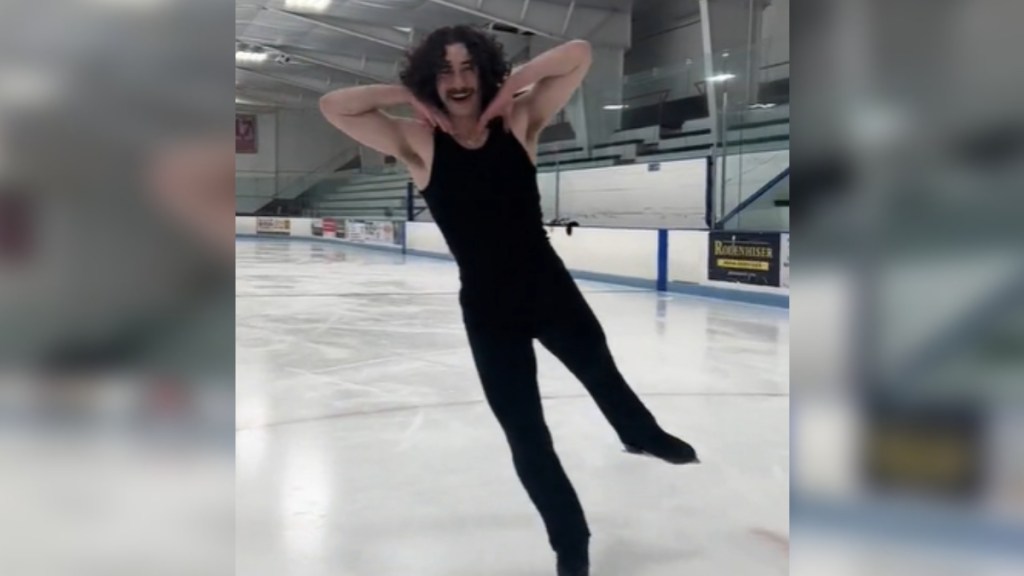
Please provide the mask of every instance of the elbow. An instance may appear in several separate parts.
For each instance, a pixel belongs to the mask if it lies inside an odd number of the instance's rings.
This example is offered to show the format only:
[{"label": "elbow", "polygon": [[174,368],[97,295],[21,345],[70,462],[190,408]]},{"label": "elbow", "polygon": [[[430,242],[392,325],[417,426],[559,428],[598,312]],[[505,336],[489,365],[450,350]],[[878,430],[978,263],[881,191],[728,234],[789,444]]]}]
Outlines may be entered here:
[{"label": "elbow", "polygon": [[319,100],[319,109],[323,115],[329,117],[338,113],[337,106],[337,98],[335,92],[331,92],[322,96]]},{"label": "elbow", "polygon": [[579,39],[570,41],[569,44],[574,53],[581,62],[588,65],[592,59],[592,45],[586,40]]},{"label": "elbow", "polygon": [[322,113],[329,118],[336,118],[356,114],[352,111],[353,103],[353,97],[357,95],[352,93],[350,88],[338,89],[321,96],[319,100],[319,107]]}]

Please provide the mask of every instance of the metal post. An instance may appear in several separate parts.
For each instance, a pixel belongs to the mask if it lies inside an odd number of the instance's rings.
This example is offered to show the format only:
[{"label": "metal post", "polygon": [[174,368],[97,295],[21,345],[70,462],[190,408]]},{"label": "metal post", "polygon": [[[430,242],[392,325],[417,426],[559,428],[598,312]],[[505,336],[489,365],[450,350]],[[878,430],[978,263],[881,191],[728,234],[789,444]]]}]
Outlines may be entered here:
[{"label": "metal post", "polygon": [[755,0],[750,0],[749,5],[748,30],[748,48],[746,57],[747,61],[747,88],[745,92],[746,96],[745,100],[748,105],[757,102],[750,97],[756,93],[757,82],[754,78],[755,63],[754,62],[754,42],[755,38],[754,31],[754,18]]},{"label": "metal post", "polygon": [[556,168],[555,172],[556,176],[555,181],[555,209],[554,220],[560,218],[560,164],[559,166],[561,151],[561,145],[559,145],[556,154]]},{"label": "metal post", "polygon": [[572,0],[569,6],[562,26],[561,33],[564,36],[567,30],[574,11],[576,0]]},{"label": "metal post", "polygon": [[[720,136],[718,108],[715,83],[706,79],[715,75],[714,66],[713,47],[711,29],[709,0],[699,0],[704,58],[705,95],[707,99],[711,129],[712,145],[711,154],[713,161],[718,158],[718,144]],[[714,207],[713,213],[717,214],[720,207]]]},{"label": "metal post", "polygon": [[407,221],[414,221],[415,216],[414,211],[414,185],[412,181],[408,181],[407,184],[406,195]]},{"label": "metal post", "polygon": [[721,144],[721,175],[719,187],[719,211],[718,220],[720,221],[726,215],[725,202],[727,175],[726,169],[728,145],[726,139],[727,129],[728,92],[727,85],[723,91],[723,103],[721,115],[721,121],[720,134],[722,139]]}]

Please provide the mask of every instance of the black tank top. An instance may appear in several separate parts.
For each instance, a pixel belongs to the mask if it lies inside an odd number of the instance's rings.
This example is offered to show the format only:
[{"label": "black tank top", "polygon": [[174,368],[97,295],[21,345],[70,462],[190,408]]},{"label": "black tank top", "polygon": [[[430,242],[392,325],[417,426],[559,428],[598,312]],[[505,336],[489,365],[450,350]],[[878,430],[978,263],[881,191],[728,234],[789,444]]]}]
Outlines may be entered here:
[{"label": "black tank top", "polygon": [[493,315],[501,309],[508,314],[527,313],[526,308],[536,296],[538,287],[546,279],[560,277],[565,268],[550,244],[544,225],[536,169],[523,146],[513,134],[504,130],[499,120],[492,124],[486,143],[479,149],[467,149],[459,144],[449,135],[437,129],[434,136],[434,155],[429,184],[421,193],[459,268],[462,285],[461,301],[464,309]]}]

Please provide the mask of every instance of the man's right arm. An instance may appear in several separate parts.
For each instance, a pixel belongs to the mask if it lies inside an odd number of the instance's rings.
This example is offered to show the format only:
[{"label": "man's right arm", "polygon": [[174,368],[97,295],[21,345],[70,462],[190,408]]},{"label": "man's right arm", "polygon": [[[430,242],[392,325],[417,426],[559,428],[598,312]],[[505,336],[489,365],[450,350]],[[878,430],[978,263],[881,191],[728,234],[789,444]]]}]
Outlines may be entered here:
[{"label": "man's right arm", "polygon": [[424,126],[416,121],[393,117],[382,111],[387,108],[413,103],[413,96],[405,87],[389,85],[370,85],[337,90],[324,95],[320,100],[320,108],[327,121],[358,142],[382,153],[396,157],[408,165],[420,163],[421,159],[410,143],[410,133],[414,130],[425,130]]}]

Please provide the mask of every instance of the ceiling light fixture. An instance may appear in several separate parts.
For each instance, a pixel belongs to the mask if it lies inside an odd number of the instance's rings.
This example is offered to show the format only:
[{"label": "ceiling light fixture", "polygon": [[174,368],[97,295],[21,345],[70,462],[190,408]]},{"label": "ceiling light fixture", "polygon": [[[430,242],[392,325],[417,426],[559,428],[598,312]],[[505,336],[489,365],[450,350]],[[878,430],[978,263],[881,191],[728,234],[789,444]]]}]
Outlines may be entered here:
[{"label": "ceiling light fixture", "polygon": [[268,58],[268,54],[264,52],[240,51],[236,51],[236,62],[249,63],[259,63],[264,61]]},{"label": "ceiling light fixture", "polygon": [[331,2],[330,0],[286,0],[285,4],[285,8],[301,11],[308,11],[323,12],[330,6]]},{"label": "ceiling light fixture", "polygon": [[726,73],[708,77],[707,80],[709,82],[721,82],[733,79],[736,77],[735,74]]}]

